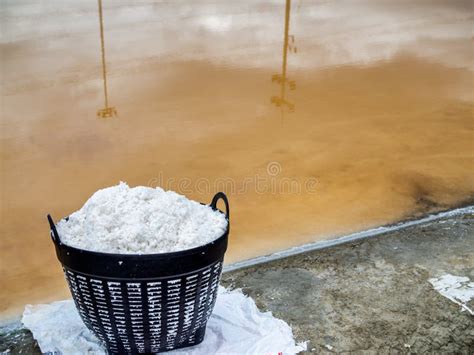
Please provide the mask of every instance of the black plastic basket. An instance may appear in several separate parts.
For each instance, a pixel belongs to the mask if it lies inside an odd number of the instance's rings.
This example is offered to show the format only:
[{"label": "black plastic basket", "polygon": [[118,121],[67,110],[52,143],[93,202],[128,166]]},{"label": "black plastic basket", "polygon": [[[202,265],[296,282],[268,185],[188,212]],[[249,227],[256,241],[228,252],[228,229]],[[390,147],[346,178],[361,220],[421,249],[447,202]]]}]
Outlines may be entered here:
[{"label": "black plastic basket", "polygon": [[155,353],[199,344],[204,338],[206,325],[215,304],[220,277],[230,229],[228,200],[224,193],[219,192],[214,197],[210,205],[215,211],[219,198],[224,201],[226,208],[227,228],[224,234],[216,240],[200,247],[178,252],[154,254],[117,254],[96,252],[79,249],[65,245],[61,241],[52,218],[48,215],[51,231],[51,236],[55,246],[57,256],[62,265],[73,299],[80,315],[85,324],[105,346],[110,353]]}]

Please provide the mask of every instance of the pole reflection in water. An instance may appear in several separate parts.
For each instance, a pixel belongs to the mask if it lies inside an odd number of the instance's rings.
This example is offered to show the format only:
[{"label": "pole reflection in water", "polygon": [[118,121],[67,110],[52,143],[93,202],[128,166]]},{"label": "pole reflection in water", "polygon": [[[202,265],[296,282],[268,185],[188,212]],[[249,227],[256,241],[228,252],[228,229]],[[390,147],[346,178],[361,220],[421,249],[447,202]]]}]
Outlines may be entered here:
[{"label": "pole reflection in water", "polygon": [[282,67],[281,74],[274,74],[271,81],[280,84],[280,96],[271,96],[271,102],[277,106],[281,108],[282,116],[284,106],[288,107],[289,112],[294,112],[295,107],[294,103],[287,100],[286,95],[286,88],[287,84],[290,90],[295,90],[296,84],[294,80],[290,80],[287,76],[287,59],[288,51],[295,53],[297,53],[297,49],[294,43],[294,36],[289,34],[289,28],[291,5],[291,0],[286,0],[285,15],[284,37],[283,40],[283,52]]},{"label": "pole reflection in water", "polygon": [[105,108],[98,110],[97,115],[100,118],[110,118],[117,115],[117,111],[116,111],[115,107],[109,107],[108,97],[107,82],[106,64],[105,55],[105,48],[103,28],[103,19],[102,4],[102,0],[98,0],[99,15],[100,25],[101,52],[102,64],[102,69],[104,89],[104,102]]}]

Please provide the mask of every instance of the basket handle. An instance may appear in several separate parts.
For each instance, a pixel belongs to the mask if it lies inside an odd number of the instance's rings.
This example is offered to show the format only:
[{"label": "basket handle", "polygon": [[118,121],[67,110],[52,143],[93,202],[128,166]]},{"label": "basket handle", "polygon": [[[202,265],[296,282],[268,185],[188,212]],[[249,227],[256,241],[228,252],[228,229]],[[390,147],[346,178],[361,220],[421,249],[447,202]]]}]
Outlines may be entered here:
[{"label": "basket handle", "polygon": [[210,206],[215,210],[217,210],[217,204],[220,199],[221,199],[224,201],[226,209],[226,213],[225,213],[228,220],[230,218],[230,214],[229,203],[226,195],[222,192],[218,192],[213,198],[211,203]]},{"label": "basket handle", "polygon": [[48,214],[47,217],[50,227],[50,232],[53,242],[60,244],[60,239],[54,222],[50,214]]}]

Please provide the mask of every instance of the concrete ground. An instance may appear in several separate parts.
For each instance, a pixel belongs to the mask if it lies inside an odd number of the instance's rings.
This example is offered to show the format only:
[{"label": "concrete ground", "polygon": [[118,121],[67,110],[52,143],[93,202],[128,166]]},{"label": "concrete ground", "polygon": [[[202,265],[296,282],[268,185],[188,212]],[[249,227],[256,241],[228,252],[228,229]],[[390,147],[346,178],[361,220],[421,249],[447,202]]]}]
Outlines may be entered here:
[{"label": "concrete ground", "polygon": [[[430,353],[469,354],[474,352],[474,318],[434,290],[427,279],[448,273],[459,276],[466,276],[474,281],[474,213],[451,217],[390,232],[372,238],[306,253],[223,274],[222,282],[226,287],[240,288],[255,300],[259,308],[264,311],[268,310],[291,325],[298,341],[308,340],[308,353]],[[0,351],[28,354],[40,353],[29,332],[16,324],[2,328],[0,334]]]},{"label": "concrete ground", "polygon": [[283,319],[293,327],[294,334],[299,341],[309,340],[308,352],[325,353],[400,353],[474,353],[474,318],[434,290],[427,279],[448,273],[474,279],[474,215],[470,214],[444,219],[388,233],[372,238],[331,248],[310,252],[223,275],[223,285],[240,288],[254,299],[261,310],[271,310],[275,316]]}]

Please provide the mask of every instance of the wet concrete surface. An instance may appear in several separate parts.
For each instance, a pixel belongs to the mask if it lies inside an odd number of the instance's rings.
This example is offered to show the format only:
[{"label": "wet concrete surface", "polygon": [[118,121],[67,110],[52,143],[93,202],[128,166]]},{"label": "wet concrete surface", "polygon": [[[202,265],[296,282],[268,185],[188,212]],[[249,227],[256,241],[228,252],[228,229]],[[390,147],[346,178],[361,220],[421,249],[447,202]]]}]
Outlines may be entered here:
[{"label": "wet concrete surface", "polygon": [[223,285],[239,288],[254,299],[261,310],[268,310],[291,325],[298,341],[309,340],[308,352],[365,353],[471,353],[474,349],[474,318],[434,290],[427,279],[449,273],[474,279],[474,214],[450,218],[389,233],[377,237],[332,248],[311,252],[226,274],[223,278]]},{"label": "wet concrete surface", "polygon": [[[381,353],[444,353],[469,354],[474,348],[474,318],[434,290],[428,279],[449,273],[474,279],[474,214],[469,213],[414,226],[331,248],[314,251],[223,274],[222,283],[225,287],[240,288],[254,299],[260,310],[269,311],[290,324],[298,341],[308,341],[308,353]],[[3,327],[0,333],[0,351],[9,350],[13,353],[40,353],[29,332],[15,323],[7,327]]]}]

